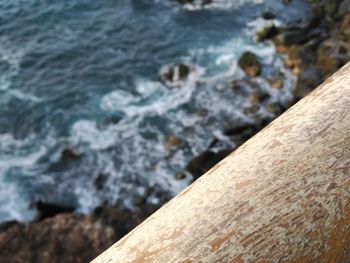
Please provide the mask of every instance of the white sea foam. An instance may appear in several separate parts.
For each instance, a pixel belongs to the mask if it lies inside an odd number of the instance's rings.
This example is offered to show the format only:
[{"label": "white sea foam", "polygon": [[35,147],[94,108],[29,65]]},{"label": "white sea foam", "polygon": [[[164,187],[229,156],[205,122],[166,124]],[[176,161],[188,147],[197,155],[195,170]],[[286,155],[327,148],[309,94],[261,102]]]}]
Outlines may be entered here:
[{"label": "white sea foam", "polygon": [[212,0],[210,4],[205,5],[201,5],[202,0],[198,0],[193,4],[185,4],[184,7],[189,10],[193,11],[201,9],[219,9],[223,10],[232,9],[237,9],[241,7],[243,5],[248,3],[259,4],[263,3],[263,0],[216,0]]},{"label": "white sea foam", "polygon": [[8,91],[3,96],[7,95],[15,97],[22,100],[29,100],[35,102],[39,102],[42,100],[35,95],[27,93],[23,93],[21,90],[11,88],[12,80],[14,78],[18,75],[20,69],[20,65],[22,61],[24,56],[29,52],[24,48],[14,48],[10,41],[5,37],[0,37],[0,60],[1,60],[9,64],[9,70],[6,72],[2,72],[0,79],[0,91]]}]

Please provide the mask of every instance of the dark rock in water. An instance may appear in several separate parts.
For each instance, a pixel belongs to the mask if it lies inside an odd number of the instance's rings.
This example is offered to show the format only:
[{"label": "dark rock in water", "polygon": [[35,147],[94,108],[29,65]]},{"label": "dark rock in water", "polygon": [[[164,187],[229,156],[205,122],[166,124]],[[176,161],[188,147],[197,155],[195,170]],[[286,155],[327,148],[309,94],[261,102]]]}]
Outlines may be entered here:
[{"label": "dark rock in water", "polygon": [[276,18],[276,15],[273,13],[269,11],[264,11],[261,16],[262,16],[263,19],[267,20],[271,20]]},{"label": "dark rock in water", "polygon": [[283,4],[287,5],[291,3],[293,1],[291,0],[282,0]]},{"label": "dark rock in water", "polygon": [[258,76],[261,72],[261,66],[255,54],[251,52],[248,51],[243,53],[238,62],[239,65],[244,71],[248,76],[253,77]]},{"label": "dark rock in water", "polygon": [[309,93],[314,89],[320,84],[321,84],[323,80],[322,75],[318,68],[314,66],[310,66],[305,70],[304,70],[299,74],[296,85],[293,91],[294,95],[297,99],[301,99]]},{"label": "dark rock in water", "polygon": [[140,212],[133,212],[128,210],[109,207],[102,207],[96,210],[94,214],[89,216],[85,216],[73,214],[61,214],[54,217],[45,219],[41,221],[27,224],[13,223],[6,227],[0,227],[0,262],[29,262],[54,263],[67,262],[78,263],[89,262],[96,257],[115,242],[117,241],[139,224],[159,207],[155,206],[153,207],[145,208]]},{"label": "dark rock in water", "polygon": [[270,94],[268,92],[261,90],[255,90],[249,97],[250,102],[253,104],[258,104],[264,101],[270,97]]},{"label": "dark rock in water", "polygon": [[243,124],[241,125],[239,125],[226,130],[225,129],[224,135],[228,136],[231,140],[232,141],[235,143],[236,147],[238,147],[243,144],[243,143],[249,139],[259,131],[260,129],[259,125]]},{"label": "dark rock in water", "polygon": [[249,124],[241,124],[243,125],[238,125],[229,129],[224,132],[224,135],[228,138],[235,144],[235,147],[226,147],[225,149],[215,150],[220,143],[220,141],[216,139],[211,143],[207,150],[203,152],[191,160],[187,167],[187,169],[192,175],[195,181],[197,179],[209,170],[219,162],[227,156],[234,150],[241,145],[247,140],[257,133],[261,127],[259,123],[257,126]]},{"label": "dark rock in water", "polygon": [[61,161],[64,162],[73,160],[78,159],[79,159],[80,156],[71,149],[67,148],[63,150],[61,154]]},{"label": "dark rock in water", "polygon": [[162,67],[160,71],[160,78],[162,82],[166,85],[171,86],[178,86],[182,84],[186,80],[193,69],[191,66],[183,63],[179,63],[181,64],[173,65],[167,65]]},{"label": "dark rock in water", "polygon": [[250,115],[248,114],[253,114],[259,111],[260,108],[259,105],[251,105],[245,108],[244,109],[244,113]]},{"label": "dark rock in water", "polygon": [[264,41],[268,39],[270,39],[278,35],[279,34],[279,30],[274,24],[270,24],[272,25],[267,26],[256,33],[258,43],[259,42]]},{"label": "dark rock in water", "polygon": [[209,0],[198,0],[200,1],[196,0],[175,0],[179,3],[183,5],[186,4],[195,4],[206,5],[211,3],[213,1]]},{"label": "dark rock in water", "polygon": [[187,169],[192,175],[194,180],[198,179],[201,176],[208,171],[220,161],[230,154],[233,150],[234,149],[226,149],[228,150],[224,150],[217,152],[213,152],[212,150],[208,150],[202,153],[190,161],[190,162],[187,167]]},{"label": "dark rock in water", "polygon": [[39,214],[37,220],[41,220],[47,218],[56,216],[57,214],[66,213],[70,213],[74,211],[75,209],[74,207],[66,206],[57,204],[47,203],[40,201],[38,201],[34,204]]},{"label": "dark rock in water", "polygon": [[104,187],[110,175],[108,174],[106,174],[102,173],[98,175],[95,179],[93,183],[95,188],[97,191],[101,191]]},{"label": "dark rock in water", "polygon": [[183,4],[191,4],[195,1],[193,0],[176,0],[178,3]]},{"label": "dark rock in water", "polygon": [[289,30],[284,32],[282,36],[283,41],[285,45],[293,45],[297,44],[298,45],[306,43],[309,39],[308,34],[305,30],[301,30],[298,29],[294,30]]},{"label": "dark rock in water", "polygon": [[176,180],[182,180],[186,178],[186,174],[183,172],[177,172],[175,176]]}]

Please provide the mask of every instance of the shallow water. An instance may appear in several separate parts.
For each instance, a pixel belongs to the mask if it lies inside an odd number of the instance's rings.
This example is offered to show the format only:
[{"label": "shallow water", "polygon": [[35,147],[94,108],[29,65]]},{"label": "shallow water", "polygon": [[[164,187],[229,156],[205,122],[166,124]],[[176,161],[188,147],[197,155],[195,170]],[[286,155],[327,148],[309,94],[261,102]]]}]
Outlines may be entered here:
[{"label": "shallow water", "polygon": [[[224,129],[243,122],[253,122],[252,118],[243,112],[248,98],[234,92],[228,85],[230,80],[241,77],[243,73],[237,68],[237,60],[243,51],[250,50],[258,54],[264,65],[264,75],[268,75],[279,69],[284,70],[271,45],[255,43],[252,37],[255,27],[263,24],[259,16],[264,9],[276,12],[280,23],[301,18],[308,8],[304,1],[295,1],[287,8],[279,1],[215,1],[212,5],[201,8],[191,6],[181,7],[170,1],[142,0],[73,1],[13,0],[0,0],[0,221],[15,220],[31,220],[36,213],[30,204],[37,200],[75,206],[79,212],[87,213],[103,202],[135,208],[140,200],[157,204],[162,193],[176,194],[192,180],[188,173],[182,181],[175,178],[176,173],[183,170],[190,159],[205,149],[213,137],[219,137]],[[195,65],[196,70],[182,87],[174,88],[165,87],[159,80],[159,70],[165,64],[184,62]],[[257,79],[258,83],[272,95],[271,100],[286,104],[291,98],[290,87],[291,78],[286,71],[285,88],[277,91],[270,88],[264,79]],[[169,135],[177,136],[182,142],[178,147],[169,147],[166,142]],[[104,182],[99,191],[94,184],[97,177]],[[62,157],[63,149],[71,149],[74,153]],[[261,109],[261,115],[268,114]]]}]

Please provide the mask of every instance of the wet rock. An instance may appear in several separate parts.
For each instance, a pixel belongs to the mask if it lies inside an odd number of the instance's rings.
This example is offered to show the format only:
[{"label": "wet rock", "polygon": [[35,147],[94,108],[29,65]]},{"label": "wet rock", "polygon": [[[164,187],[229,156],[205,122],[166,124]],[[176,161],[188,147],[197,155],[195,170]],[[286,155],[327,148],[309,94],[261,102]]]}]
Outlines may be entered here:
[{"label": "wet rock", "polygon": [[183,172],[177,172],[175,176],[176,180],[182,180],[186,178],[186,174]]},{"label": "wet rock", "polygon": [[274,103],[271,103],[266,106],[266,110],[271,113],[276,115],[280,115],[284,110],[284,108],[283,106],[276,102],[272,102]]},{"label": "wet rock", "polygon": [[289,30],[284,32],[282,36],[283,42],[286,45],[293,45],[297,44],[298,45],[306,43],[309,39],[307,32],[303,31],[305,30],[301,30],[295,29],[297,30]]},{"label": "wet rock", "polygon": [[252,94],[249,97],[249,101],[253,104],[258,104],[264,101],[270,97],[270,94],[265,91],[261,90],[254,90]]},{"label": "wet rock", "polygon": [[[341,39],[345,41],[349,41],[350,43],[350,13],[343,18],[338,34]],[[349,4],[350,6],[350,3]]]},{"label": "wet rock", "polygon": [[249,106],[245,108],[244,109],[244,113],[247,114],[253,114],[259,111],[260,108],[259,105],[253,105]]},{"label": "wet rock", "polygon": [[197,179],[209,170],[219,162],[227,156],[234,150],[241,145],[259,131],[261,123],[260,123],[256,125],[248,124],[243,124],[235,126],[229,129],[225,130],[223,135],[227,137],[234,145],[234,147],[228,147],[223,144],[217,139],[213,140],[209,147],[203,152],[191,160],[187,166],[187,170],[191,173],[195,181]]},{"label": "wet rock", "polygon": [[61,161],[64,162],[65,162],[73,160],[79,159],[80,156],[71,149],[67,148],[66,148],[62,151],[61,156]]},{"label": "wet rock", "polygon": [[283,88],[284,83],[283,78],[282,76],[277,76],[275,77],[274,77],[268,80],[269,83],[271,87],[275,89],[279,89]]},{"label": "wet rock", "polygon": [[347,53],[346,48],[343,47],[339,41],[333,39],[329,39],[321,43],[317,51],[317,65],[319,69],[320,69],[324,79],[332,74],[338,69],[346,63],[350,58],[349,54]]},{"label": "wet rock", "polygon": [[273,24],[271,24],[260,30],[256,33],[256,37],[258,42],[264,41],[268,39],[270,39],[278,35],[279,33],[279,29]]},{"label": "wet rock", "polygon": [[324,14],[329,17],[333,18],[335,15],[338,9],[339,5],[342,1],[343,0],[326,0],[324,1],[320,1],[323,3],[321,3],[323,8]]},{"label": "wet rock", "polygon": [[239,65],[248,76],[253,77],[260,75],[261,71],[261,65],[258,60],[255,54],[251,52],[247,51],[242,54],[238,62]]},{"label": "wet rock", "polygon": [[102,173],[98,175],[95,179],[93,183],[95,188],[97,191],[101,191],[104,187],[110,176],[110,174],[106,174]]},{"label": "wet rock", "polygon": [[261,16],[262,16],[263,19],[267,20],[271,20],[276,18],[276,15],[273,13],[269,11],[264,11]]},{"label": "wet rock", "polygon": [[160,78],[163,83],[168,86],[178,86],[182,84],[188,77],[190,73],[190,72],[194,70],[192,66],[182,63],[175,65],[167,65],[162,67],[160,71]]},{"label": "wet rock", "polygon": [[206,5],[211,3],[213,1],[209,0],[175,0],[182,5],[189,4],[193,4]]},{"label": "wet rock", "polygon": [[293,1],[291,0],[282,0],[283,4],[288,5]]},{"label": "wet rock", "polygon": [[182,143],[181,139],[173,135],[169,135],[167,138],[167,146],[170,147],[174,147],[178,146]]},{"label": "wet rock", "polygon": [[314,89],[320,84],[321,84],[323,80],[322,75],[318,68],[314,66],[309,66],[309,67],[301,72],[298,76],[297,82],[295,87],[293,91],[294,95],[297,99],[300,99],[304,97]]},{"label": "wet rock", "polygon": [[337,12],[337,18],[341,19],[340,20],[346,16],[346,15],[350,14],[350,0],[343,0],[339,5]]},{"label": "wet rock", "polygon": [[229,137],[235,144],[236,147],[238,147],[253,136],[254,135],[260,130],[259,124],[254,125],[248,124],[243,124],[231,128],[226,130],[225,129],[224,135]]},{"label": "wet rock", "polygon": [[34,205],[38,212],[38,215],[37,220],[44,220],[42,219],[53,217],[59,214],[66,213],[70,213],[74,211],[76,209],[74,208],[75,207],[58,204],[44,202],[40,200],[36,202],[35,203]]},{"label": "wet rock", "polygon": [[226,149],[228,150],[224,150],[217,152],[210,150],[205,151],[190,161],[187,167],[187,169],[192,175],[194,180],[198,179],[201,176],[208,171],[220,161],[230,154],[231,153],[233,149]]},{"label": "wet rock", "polygon": [[310,65],[314,65],[315,64],[317,59],[316,57],[316,53],[318,45],[318,43],[310,44],[286,46],[280,43],[275,41],[275,45],[277,45],[277,51],[281,53],[287,54],[287,56],[285,60],[285,65],[292,70],[292,72],[296,75],[300,74],[299,73]]}]

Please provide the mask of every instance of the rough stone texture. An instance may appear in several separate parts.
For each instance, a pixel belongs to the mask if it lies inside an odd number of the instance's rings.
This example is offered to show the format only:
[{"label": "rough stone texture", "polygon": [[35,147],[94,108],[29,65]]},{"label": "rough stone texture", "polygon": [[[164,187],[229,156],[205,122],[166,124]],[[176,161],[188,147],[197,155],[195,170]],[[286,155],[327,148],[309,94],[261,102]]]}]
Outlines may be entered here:
[{"label": "rough stone texture", "polygon": [[127,210],[108,207],[100,207],[93,215],[87,216],[72,214],[73,213],[60,214],[40,221],[27,224],[22,224],[13,222],[0,225],[0,263],[25,263],[29,262],[38,263],[61,263],[59,262],[73,263],[88,262],[101,253],[107,247],[111,245],[125,235],[151,213],[152,211],[145,208],[143,212],[138,213]]},{"label": "rough stone texture", "polygon": [[350,91],[350,64],[347,64],[316,90],[297,104],[200,178],[138,227],[96,259],[93,263],[108,262],[299,262],[348,262],[350,255]]}]

